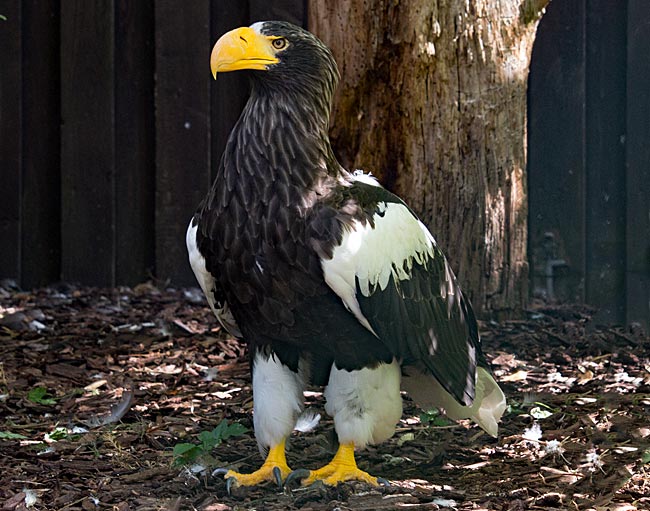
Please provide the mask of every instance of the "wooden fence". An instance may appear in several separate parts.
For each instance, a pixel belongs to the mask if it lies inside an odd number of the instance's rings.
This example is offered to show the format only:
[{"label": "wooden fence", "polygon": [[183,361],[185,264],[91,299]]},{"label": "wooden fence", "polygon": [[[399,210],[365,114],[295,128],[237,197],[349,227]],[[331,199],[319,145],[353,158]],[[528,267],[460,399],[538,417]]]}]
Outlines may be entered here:
[{"label": "wooden fence", "polygon": [[539,287],[545,288],[549,273],[555,273],[554,279],[556,297],[569,301],[589,303],[600,308],[599,319],[606,322],[641,322],[647,326],[650,321],[650,5],[647,0],[553,0],[542,20],[534,48],[529,85],[529,215],[530,248]]},{"label": "wooden fence", "polygon": [[[183,242],[186,224],[210,183],[227,136],[244,103],[248,86],[240,73],[224,74],[215,83],[209,74],[209,53],[216,38],[228,29],[263,19],[286,19],[306,26],[306,0],[92,0],[0,0],[0,53],[0,277],[16,278],[26,288],[61,280],[104,286],[138,283],[152,276],[181,285],[193,284]],[[570,301],[584,301],[602,307],[605,321],[648,321],[650,317],[650,205],[650,87],[650,2],[646,0],[553,0],[540,25],[531,67],[529,142],[530,252],[538,286],[547,289],[549,260],[565,262],[552,270],[555,295]]]},{"label": "wooden fence", "polygon": [[215,39],[229,29],[263,19],[285,19],[301,25],[307,21],[304,0],[194,0],[190,1],[154,0],[14,0],[0,2],[0,13],[8,19],[0,22],[0,135],[0,277],[16,278],[25,288],[60,280],[103,286],[139,283],[151,275],[180,284],[194,284],[184,247],[184,231],[195,208],[205,194],[229,132],[237,118],[247,94],[247,82],[238,74],[220,76],[214,83],[209,71],[209,55]]}]

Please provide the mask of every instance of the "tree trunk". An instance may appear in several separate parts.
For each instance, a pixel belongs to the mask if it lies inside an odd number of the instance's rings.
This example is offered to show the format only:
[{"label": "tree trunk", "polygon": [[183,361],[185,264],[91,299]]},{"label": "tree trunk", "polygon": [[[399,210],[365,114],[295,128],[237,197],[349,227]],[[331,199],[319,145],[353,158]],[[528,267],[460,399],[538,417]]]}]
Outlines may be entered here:
[{"label": "tree trunk", "polygon": [[526,165],[526,89],[530,55],[543,0],[457,0],[439,1],[343,0],[311,1],[309,7],[309,27],[334,51],[342,76],[335,102],[331,134],[336,153],[347,168],[371,171],[384,185],[398,194],[420,215],[447,254],[460,281],[478,311],[491,316],[510,315],[525,306],[528,296]]}]

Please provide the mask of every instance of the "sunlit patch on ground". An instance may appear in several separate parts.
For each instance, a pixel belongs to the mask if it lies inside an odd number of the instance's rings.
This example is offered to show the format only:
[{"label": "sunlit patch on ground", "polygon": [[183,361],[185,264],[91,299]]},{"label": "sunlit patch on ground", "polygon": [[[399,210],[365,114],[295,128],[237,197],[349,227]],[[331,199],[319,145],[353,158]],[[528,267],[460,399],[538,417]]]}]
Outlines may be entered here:
[{"label": "sunlit patch on ground", "polygon": [[[319,486],[282,491],[270,485],[227,496],[223,480],[209,475],[215,467],[227,466],[244,471],[255,470],[261,461],[252,433],[250,377],[244,347],[225,336],[195,290],[160,290],[148,283],[137,287],[102,290],[66,286],[27,293],[1,290],[0,299],[0,510],[40,509],[184,510],[287,509],[320,510],[342,509],[391,510],[419,509],[498,510],[556,509],[632,511],[650,508],[650,339],[638,329],[594,326],[589,310],[577,307],[536,308],[527,320],[481,324],[485,348],[511,405],[495,441],[467,421],[452,423],[434,411],[417,410],[406,397],[404,415],[392,440],[359,453],[359,467],[391,481],[391,488],[376,489],[352,482],[335,488]],[[322,392],[316,388],[304,395],[312,413],[307,431],[293,435],[287,460],[293,468],[317,468],[328,461],[334,450],[331,420],[322,412]],[[223,420],[244,425],[249,432],[226,439],[187,467],[174,462],[172,452],[179,443],[199,445],[198,434],[215,430]]]}]

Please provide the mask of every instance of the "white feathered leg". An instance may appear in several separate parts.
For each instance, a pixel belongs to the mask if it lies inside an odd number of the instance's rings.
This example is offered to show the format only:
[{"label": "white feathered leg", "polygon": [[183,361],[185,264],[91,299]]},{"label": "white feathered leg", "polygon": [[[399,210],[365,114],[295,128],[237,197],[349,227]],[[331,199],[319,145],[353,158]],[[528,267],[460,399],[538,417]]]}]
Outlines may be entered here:
[{"label": "white feathered leg", "polygon": [[310,471],[303,484],[307,485],[319,480],[328,485],[335,485],[346,480],[360,480],[376,486],[382,481],[357,467],[354,455],[355,448],[381,442],[392,436],[402,413],[402,402],[400,392],[400,366],[396,360],[389,364],[380,364],[375,368],[365,368],[355,371],[349,371],[332,367],[328,384],[324,393],[326,400],[325,409],[333,418],[340,445],[336,454],[330,463],[318,470]]},{"label": "white feathered leg", "polygon": [[399,363],[395,360],[390,364],[380,364],[375,368],[365,368],[354,371],[349,371],[332,367],[328,384],[323,394],[326,400],[325,410],[334,420],[335,427],[340,443],[354,443],[357,448],[362,448],[369,444],[379,443],[391,437],[402,414],[402,401],[400,393],[401,372]]},{"label": "white feathered leg", "polygon": [[268,355],[258,352],[254,357],[252,373],[254,409],[254,423],[255,433],[260,452],[264,453],[270,448],[278,444],[290,435],[303,408],[304,402],[303,391],[306,385],[300,369],[297,374],[280,362],[275,354]]},{"label": "white feathered leg", "polygon": [[303,406],[303,395],[304,381],[299,370],[297,374],[280,362],[276,355],[259,352],[254,356],[253,371],[254,429],[260,451],[264,454],[268,452],[264,464],[252,474],[244,474],[229,470],[219,469],[228,481],[228,490],[232,486],[252,486],[268,481],[274,481],[281,485],[291,471],[286,462],[285,449],[286,438],[291,434]]}]

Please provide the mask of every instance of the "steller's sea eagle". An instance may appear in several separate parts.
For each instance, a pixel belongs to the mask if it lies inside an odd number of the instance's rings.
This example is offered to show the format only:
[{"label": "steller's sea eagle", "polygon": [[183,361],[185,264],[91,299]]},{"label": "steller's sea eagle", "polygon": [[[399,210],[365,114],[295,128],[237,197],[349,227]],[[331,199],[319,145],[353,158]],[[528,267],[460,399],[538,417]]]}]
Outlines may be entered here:
[{"label": "steller's sea eagle", "polygon": [[317,470],[296,472],[306,485],[318,480],[330,485],[347,480],[361,480],[377,486],[379,480],[356,467],[354,451],[390,438],[402,413],[401,389],[408,391],[417,404],[425,408],[442,407],[451,418],[471,418],[493,437],[506,404],[504,396],[488,369],[482,350],[475,316],[440,248],[426,227],[400,198],[383,188],[371,175],[344,169],[333,154],[328,134],[332,98],[338,79],[337,66],[329,49],[311,33],[287,22],[268,21],[229,31],[216,42],[210,59],[212,73],[249,69],[252,85],[250,97],[228,140],[213,186],[192,219],[186,237],[191,266],[212,310],[227,331],[248,343],[252,372],[255,435],[261,451],[269,453],[260,469],[250,474],[222,470],[230,484],[247,486],[275,480],[282,481],[292,472],[285,459],[285,444],[303,407],[303,391],[308,384],[325,385],[326,412],[332,416],[340,447],[331,462]]}]

